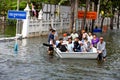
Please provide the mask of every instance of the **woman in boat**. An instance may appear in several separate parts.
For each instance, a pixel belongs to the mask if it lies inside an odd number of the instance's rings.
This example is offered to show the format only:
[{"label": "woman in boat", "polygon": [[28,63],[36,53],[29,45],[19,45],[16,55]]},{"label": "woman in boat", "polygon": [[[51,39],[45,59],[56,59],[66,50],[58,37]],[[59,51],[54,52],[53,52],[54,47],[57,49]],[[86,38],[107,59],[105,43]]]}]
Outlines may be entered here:
[{"label": "woman in boat", "polygon": [[91,32],[89,32],[87,37],[89,42],[91,43],[93,38],[93,36]]},{"label": "woman in boat", "polygon": [[102,58],[105,62],[106,58],[106,42],[104,41],[102,36],[101,35],[100,40],[97,45],[97,52],[99,53],[98,58],[100,60],[102,60]]},{"label": "woman in boat", "polygon": [[87,38],[88,38],[88,34],[84,31],[82,33],[82,40],[81,40],[84,44],[84,39]]},{"label": "woman in boat", "polygon": [[97,43],[99,42],[99,37],[98,39],[95,33],[93,36],[92,43],[93,47],[97,48],[95,47],[97,47]]},{"label": "woman in boat", "polygon": [[92,52],[92,45],[88,40],[87,38],[84,38],[84,45],[86,49],[87,52]]},{"label": "woman in boat", "polygon": [[79,43],[79,38],[77,36],[74,41],[74,49],[73,47],[74,52],[81,52],[81,47]]},{"label": "woman in boat", "polygon": [[72,38],[68,38],[67,48],[68,52],[74,52],[73,47],[74,49],[74,45],[72,41]]},{"label": "woman in boat", "polygon": [[81,52],[87,52],[86,48],[83,42],[81,41],[80,40]]}]

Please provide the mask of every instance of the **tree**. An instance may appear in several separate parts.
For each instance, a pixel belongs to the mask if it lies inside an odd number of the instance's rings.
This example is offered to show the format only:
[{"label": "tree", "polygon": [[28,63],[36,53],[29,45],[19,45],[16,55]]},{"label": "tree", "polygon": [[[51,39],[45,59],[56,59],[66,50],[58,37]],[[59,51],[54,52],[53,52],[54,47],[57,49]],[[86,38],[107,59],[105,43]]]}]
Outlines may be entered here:
[{"label": "tree", "polygon": [[70,24],[70,32],[74,31],[73,30],[73,26],[74,28],[73,24],[74,26],[74,16],[75,4],[75,0],[70,0],[71,7],[71,11]]},{"label": "tree", "polygon": [[101,3],[100,7],[101,5],[100,9],[100,13],[102,10],[103,14],[101,15],[102,19],[101,24],[101,30],[103,27],[103,22],[106,16],[107,17],[111,17],[112,16],[110,10],[111,12],[111,1],[107,0],[108,1],[104,0],[101,0],[100,3]]},{"label": "tree", "polygon": [[[0,5],[0,15],[5,16],[7,15],[8,10],[16,10],[17,8],[17,0],[0,0],[1,4]],[[25,6],[26,6],[27,2],[23,0],[24,1],[21,0],[20,3],[20,10],[24,10]],[[4,5],[4,9],[3,7]]]},{"label": "tree", "polygon": [[118,0],[115,1],[115,2],[117,14],[118,15],[117,22],[117,29],[119,29],[119,21],[120,9],[120,1]]}]

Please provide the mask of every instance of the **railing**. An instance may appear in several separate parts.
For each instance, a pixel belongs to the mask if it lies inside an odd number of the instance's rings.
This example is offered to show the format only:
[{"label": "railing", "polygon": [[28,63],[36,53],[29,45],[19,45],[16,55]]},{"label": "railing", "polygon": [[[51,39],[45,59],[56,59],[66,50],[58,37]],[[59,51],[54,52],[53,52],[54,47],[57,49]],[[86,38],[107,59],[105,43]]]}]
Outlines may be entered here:
[{"label": "railing", "polygon": [[[53,20],[52,19],[50,20],[42,20],[35,18],[32,18],[28,19],[28,27],[27,25],[28,30],[28,32],[27,30],[28,36],[26,37],[31,37],[43,35],[47,35],[49,32],[50,27],[52,26],[52,28],[56,29],[57,32],[60,33],[69,31],[70,24],[70,20],[68,19]],[[105,18],[103,22],[103,26],[109,26],[110,24],[110,18]],[[78,29],[80,30],[82,26],[83,20],[81,19],[79,19],[78,24]],[[97,24],[99,28],[101,24],[101,20],[103,19],[99,18],[98,24]],[[92,20],[87,20],[87,26],[90,27],[90,24]]]},{"label": "railing", "polygon": [[64,30],[68,29],[69,25],[69,20],[62,20],[64,19],[58,20],[49,20],[45,21],[45,20],[34,19],[30,19],[29,21],[28,30],[29,37],[35,36],[46,35],[48,34],[50,28],[50,24],[51,25],[53,29],[57,29],[55,30],[60,33],[61,32]]}]

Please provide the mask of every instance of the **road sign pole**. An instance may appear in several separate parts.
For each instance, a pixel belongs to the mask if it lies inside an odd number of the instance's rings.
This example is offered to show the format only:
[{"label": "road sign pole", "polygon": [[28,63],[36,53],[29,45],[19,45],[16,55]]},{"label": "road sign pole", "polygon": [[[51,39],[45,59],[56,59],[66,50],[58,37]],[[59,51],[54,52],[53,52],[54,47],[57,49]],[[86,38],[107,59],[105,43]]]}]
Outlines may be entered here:
[{"label": "road sign pole", "polygon": [[[16,42],[14,47],[14,51],[18,51],[18,44],[17,37],[18,29],[17,31],[18,27],[18,20],[17,18],[16,29]],[[17,11],[19,11],[19,0],[17,0]]]}]

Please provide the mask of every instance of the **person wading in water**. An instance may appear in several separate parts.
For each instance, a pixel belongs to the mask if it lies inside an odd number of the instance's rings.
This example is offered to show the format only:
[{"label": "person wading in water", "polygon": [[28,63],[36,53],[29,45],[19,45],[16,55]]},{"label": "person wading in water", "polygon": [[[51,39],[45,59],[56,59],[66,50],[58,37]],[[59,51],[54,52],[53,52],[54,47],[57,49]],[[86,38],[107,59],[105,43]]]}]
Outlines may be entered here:
[{"label": "person wading in water", "polygon": [[106,58],[106,54],[107,56],[106,51],[106,42],[104,41],[102,35],[99,39],[99,41],[97,45],[97,52],[99,53],[98,58],[98,60],[104,60],[105,62]]}]

